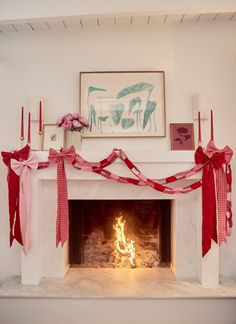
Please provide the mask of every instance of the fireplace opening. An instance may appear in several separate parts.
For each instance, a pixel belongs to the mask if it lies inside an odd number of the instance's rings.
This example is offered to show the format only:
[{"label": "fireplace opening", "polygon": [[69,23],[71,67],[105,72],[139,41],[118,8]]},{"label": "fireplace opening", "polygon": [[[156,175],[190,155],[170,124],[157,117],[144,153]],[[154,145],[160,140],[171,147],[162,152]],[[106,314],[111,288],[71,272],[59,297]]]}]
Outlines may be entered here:
[{"label": "fireplace opening", "polygon": [[70,222],[69,245],[69,266],[90,267],[131,267],[146,268],[167,267],[170,265],[171,227],[171,200],[69,200],[69,216]]}]

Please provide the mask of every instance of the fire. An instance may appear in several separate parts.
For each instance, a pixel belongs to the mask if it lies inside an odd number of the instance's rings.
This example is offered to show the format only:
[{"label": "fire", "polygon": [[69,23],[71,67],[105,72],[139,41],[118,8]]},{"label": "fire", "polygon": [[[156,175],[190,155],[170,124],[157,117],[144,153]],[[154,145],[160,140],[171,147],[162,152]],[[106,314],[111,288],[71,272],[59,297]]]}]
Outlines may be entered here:
[{"label": "fire", "polygon": [[135,247],[134,245],[135,241],[131,240],[130,239],[126,237],[124,227],[125,229],[125,220],[122,220],[122,214],[120,217],[116,218],[116,223],[113,227],[116,233],[116,240],[114,244],[115,248],[114,255],[115,253],[115,264],[119,264],[123,265],[124,264],[126,260],[128,260],[131,267],[135,267]]}]

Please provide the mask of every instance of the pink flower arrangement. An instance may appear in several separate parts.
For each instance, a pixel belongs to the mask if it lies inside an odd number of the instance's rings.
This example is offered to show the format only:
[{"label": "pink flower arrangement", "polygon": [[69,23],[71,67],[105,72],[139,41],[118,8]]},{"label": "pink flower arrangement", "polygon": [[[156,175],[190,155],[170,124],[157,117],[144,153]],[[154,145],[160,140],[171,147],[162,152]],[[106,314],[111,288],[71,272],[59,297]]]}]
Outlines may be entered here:
[{"label": "pink flower arrangement", "polygon": [[79,131],[79,132],[84,128],[88,128],[89,126],[88,122],[84,117],[77,113],[73,114],[69,113],[58,118],[57,123],[56,123],[58,127],[62,127],[65,129],[63,130],[74,131]]}]

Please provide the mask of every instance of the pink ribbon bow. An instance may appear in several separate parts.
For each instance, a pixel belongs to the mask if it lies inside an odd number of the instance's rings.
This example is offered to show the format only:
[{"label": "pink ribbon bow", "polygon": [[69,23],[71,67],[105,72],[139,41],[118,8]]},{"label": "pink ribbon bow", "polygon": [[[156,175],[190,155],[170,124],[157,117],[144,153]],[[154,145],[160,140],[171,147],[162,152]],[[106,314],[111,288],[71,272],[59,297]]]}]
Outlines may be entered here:
[{"label": "pink ribbon bow", "polygon": [[65,171],[64,160],[71,164],[74,162],[76,155],[75,150],[72,145],[68,150],[61,149],[59,153],[56,150],[52,149],[49,150],[49,155],[48,159],[50,164],[57,164],[57,211],[56,234],[56,247],[61,242],[62,247],[67,240],[69,233],[69,222],[68,203],[67,180]]},{"label": "pink ribbon bow", "polygon": [[22,239],[23,246],[23,250],[26,256],[31,247],[31,243],[32,243],[31,239],[30,230],[30,191],[31,193],[30,186],[30,170],[37,170],[38,166],[38,162],[36,158],[35,154],[30,154],[29,159],[22,161],[18,161],[14,159],[11,160],[11,168],[20,178],[19,208],[20,214],[20,223]]}]

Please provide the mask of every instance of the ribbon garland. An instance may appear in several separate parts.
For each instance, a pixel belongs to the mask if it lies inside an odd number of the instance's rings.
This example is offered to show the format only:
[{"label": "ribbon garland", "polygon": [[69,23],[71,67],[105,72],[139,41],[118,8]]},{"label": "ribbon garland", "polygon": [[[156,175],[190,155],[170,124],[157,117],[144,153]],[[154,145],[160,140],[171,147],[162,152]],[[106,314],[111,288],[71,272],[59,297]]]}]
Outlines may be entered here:
[{"label": "ribbon garland", "polygon": [[37,170],[38,166],[38,162],[35,154],[31,154],[27,160],[22,161],[18,161],[15,159],[11,159],[11,167],[14,172],[20,177],[20,187],[19,202],[20,220],[21,234],[22,236],[23,250],[26,256],[31,246],[30,221],[30,201],[31,203],[30,195],[31,191],[30,186],[30,174],[31,174],[30,170]]},{"label": "ribbon garland", "polygon": [[[56,247],[61,241],[62,247],[68,238],[69,226],[67,182],[64,163],[64,159],[71,165],[80,170],[89,171],[99,174],[104,177],[120,183],[128,183],[140,186],[148,186],[158,191],[169,194],[188,193],[202,186],[203,221],[202,226],[202,255],[204,256],[210,249],[212,239],[217,242],[217,227],[216,210],[218,213],[219,220],[218,222],[219,244],[226,240],[226,235],[231,235],[232,222],[231,193],[232,173],[229,165],[233,153],[229,146],[222,150],[217,149],[211,140],[204,152],[201,146],[196,150],[195,157],[196,166],[188,170],[163,179],[156,180],[148,178],[142,174],[140,170],[135,166],[123,151],[119,149],[114,149],[108,157],[98,162],[88,162],[79,155],[75,153],[74,147],[71,147],[67,150],[61,149],[60,153],[52,149],[49,150],[49,154],[48,161],[38,163],[38,169],[46,168],[57,163],[57,194],[58,202],[56,232]],[[125,177],[119,176],[105,169],[107,167],[116,161],[118,158],[123,161],[136,178]],[[189,177],[202,170],[203,168],[203,175],[202,180],[197,181],[188,186],[181,188],[172,188],[165,185]],[[215,174],[216,176],[216,184],[215,181]]]},{"label": "ribbon garland", "polygon": [[14,239],[18,241],[21,245],[23,245],[21,233],[20,223],[19,208],[19,176],[15,174],[15,173],[11,168],[11,158],[19,161],[26,160],[29,155],[30,149],[29,145],[27,145],[20,150],[16,151],[6,152],[1,152],[3,161],[8,168],[8,174],[7,178],[8,186],[8,196],[9,214],[10,236],[9,238],[11,247]]},{"label": "ribbon garland", "polygon": [[58,204],[57,209],[56,234],[56,247],[61,242],[62,247],[67,240],[69,233],[69,225],[68,204],[67,181],[65,170],[64,160],[71,164],[74,162],[76,154],[74,147],[70,147],[68,150],[61,149],[59,154],[55,149],[49,149],[49,155],[48,159],[50,164],[57,164],[57,200]]}]

